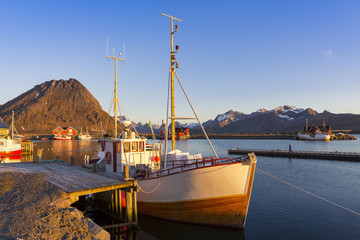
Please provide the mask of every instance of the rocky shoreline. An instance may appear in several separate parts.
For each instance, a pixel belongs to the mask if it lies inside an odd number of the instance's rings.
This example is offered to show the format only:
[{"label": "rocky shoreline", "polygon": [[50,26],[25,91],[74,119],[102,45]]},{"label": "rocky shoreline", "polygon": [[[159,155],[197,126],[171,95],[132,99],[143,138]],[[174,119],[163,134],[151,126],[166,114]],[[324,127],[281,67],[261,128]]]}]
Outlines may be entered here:
[{"label": "rocky shoreline", "polygon": [[0,178],[0,239],[10,240],[11,239],[110,239],[110,234],[101,228],[89,219],[83,216],[83,214],[75,208],[68,206],[61,206],[61,201],[58,205],[53,203],[58,201],[66,194],[62,190],[50,183],[44,180],[44,174],[2,173],[1,173]]}]

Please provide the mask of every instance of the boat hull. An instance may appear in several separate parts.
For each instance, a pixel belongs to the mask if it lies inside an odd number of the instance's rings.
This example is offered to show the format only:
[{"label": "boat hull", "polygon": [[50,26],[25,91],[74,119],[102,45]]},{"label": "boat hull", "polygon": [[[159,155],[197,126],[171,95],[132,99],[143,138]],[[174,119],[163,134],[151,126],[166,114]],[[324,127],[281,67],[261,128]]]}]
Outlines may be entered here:
[{"label": "boat hull", "polygon": [[307,134],[298,134],[298,139],[301,140],[330,140],[331,136],[328,134],[318,133],[313,135]]},{"label": "boat hull", "polygon": [[4,156],[17,155],[21,155],[22,153],[21,147],[20,149],[6,150],[4,150],[0,149],[0,156]]},{"label": "boat hull", "polygon": [[246,217],[249,204],[256,163],[256,159],[254,154],[254,159],[249,163],[237,163],[199,168],[172,174],[160,178],[139,180],[138,183],[140,190],[137,195],[138,205],[138,212],[146,215],[175,221],[240,229],[244,227]]},{"label": "boat hull", "polygon": [[54,140],[71,140],[71,137],[55,137]]},{"label": "boat hull", "polygon": [[174,221],[192,223],[213,226],[236,228],[243,228],[246,215],[248,198],[244,193],[243,195],[222,197],[214,198],[210,199],[194,200],[174,202],[143,202],[138,200],[138,211],[142,214],[160,218]]}]

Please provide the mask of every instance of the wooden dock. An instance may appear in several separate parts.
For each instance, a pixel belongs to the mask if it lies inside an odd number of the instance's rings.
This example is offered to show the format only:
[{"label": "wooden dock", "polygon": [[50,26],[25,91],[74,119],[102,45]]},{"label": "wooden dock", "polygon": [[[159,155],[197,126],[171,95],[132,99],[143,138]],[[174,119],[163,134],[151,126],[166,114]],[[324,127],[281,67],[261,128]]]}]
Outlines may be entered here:
[{"label": "wooden dock", "polygon": [[274,150],[254,149],[229,149],[228,152],[230,154],[237,154],[241,155],[246,154],[252,152],[259,156],[281,157],[290,158],[294,158],[315,159],[335,160],[344,161],[360,161],[360,153],[352,152],[336,152],[314,151],[300,151],[278,150]]},{"label": "wooden dock", "polygon": [[[127,181],[121,176],[114,174],[102,172],[94,172],[90,169],[79,166],[72,165],[66,162],[53,160],[55,161],[51,161],[38,163],[34,162],[24,162],[18,163],[0,164],[0,173],[8,172],[19,173],[41,173],[45,174],[45,180],[53,184],[63,190],[65,195],[51,204],[58,206],[66,207],[79,200],[79,197],[93,194],[96,202],[100,202],[99,206],[101,210],[111,215],[118,220],[125,219],[126,223],[116,224],[112,226],[117,227],[137,225],[137,211],[136,202],[137,180],[127,178]],[[121,191],[125,192],[126,209],[122,212],[122,206]],[[101,226],[106,228],[109,226]]]}]

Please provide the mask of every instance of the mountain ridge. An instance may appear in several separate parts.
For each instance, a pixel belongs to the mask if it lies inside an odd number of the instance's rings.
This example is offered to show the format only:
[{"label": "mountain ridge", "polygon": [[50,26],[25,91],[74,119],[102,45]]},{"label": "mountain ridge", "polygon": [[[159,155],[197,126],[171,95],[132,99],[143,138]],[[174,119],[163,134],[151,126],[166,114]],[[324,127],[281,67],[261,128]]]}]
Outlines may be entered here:
[{"label": "mountain ridge", "polygon": [[23,128],[28,132],[48,132],[59,126],[71,126],[80,130],[79,128],[85,127],[92,131],[101,131],[100,122],[104,122],[111,117],[104,111],[99,103],[87,89],[76,79],[71,78],[68,80],[53,80],[42,83],[35,86],[31,89],[2,105],[0,105],[0,115],[7,124],[10,124],[12,111],[15,111],[15,125],[19,130]]}]

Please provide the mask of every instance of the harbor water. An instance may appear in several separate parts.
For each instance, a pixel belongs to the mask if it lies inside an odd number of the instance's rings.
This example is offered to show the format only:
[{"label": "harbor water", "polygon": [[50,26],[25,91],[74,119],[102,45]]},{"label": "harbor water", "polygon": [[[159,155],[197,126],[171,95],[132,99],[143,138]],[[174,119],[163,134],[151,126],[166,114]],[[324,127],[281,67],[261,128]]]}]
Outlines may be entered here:
[{"label": "harbor water", "polygon": [[[258,161],[248,215],[244,231],[235,231],[166,221],[139,215],[139,224],[141,228],[137,235],[137,239],[141,240],[150,239],[245,239],[249,240],[262,239],[324,239],[328,240],[349,239],[360,239],[360,162],[353,162],[326,160],[298,159],[262,157],[258,156]],[[219,157],[237,157],[234,155],[228,156],[227,150],[231,148],[270,149],[288,150],[290,143],[293,150],[318,151],[360,152],[360,140],[346,141],[319,141],[313,142],[307,141],[285,140],[231,139],[215,139],[211,141]],[[70,156],[74,156],[77,164],[83,164],[83,155],[94,155],[99,149],[97,141],[44,141],[34,142],[34,153],[38,149],[43,149],[43,159],[55,159],[58,155],[62,160],[70,161]],[[178,141],[177,145],[180,150],[192,153],[200,153],[204,156],[212,156],[212,152],[206,140],[200,139]],[[359,139],[360,135],[355,135]]]}]

